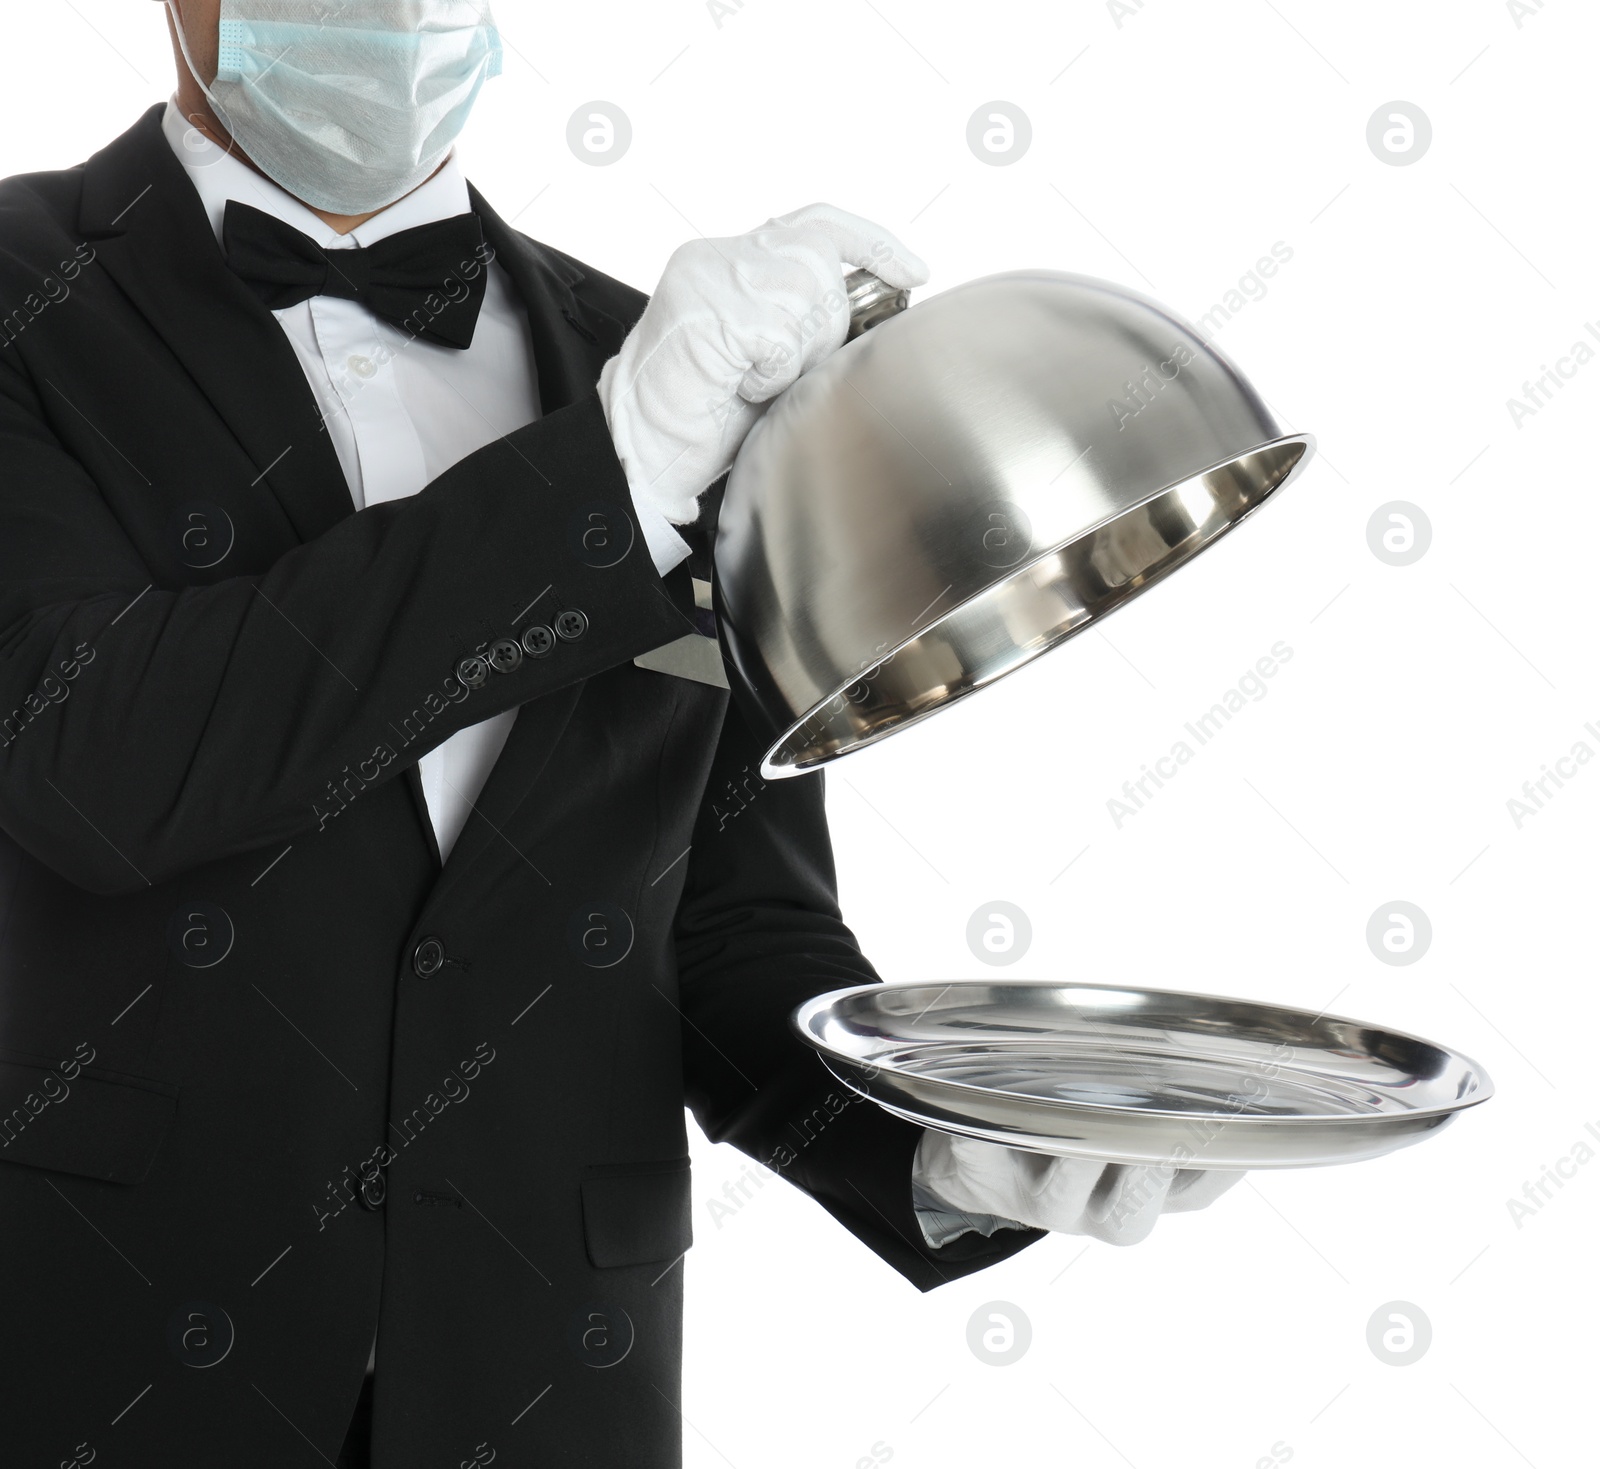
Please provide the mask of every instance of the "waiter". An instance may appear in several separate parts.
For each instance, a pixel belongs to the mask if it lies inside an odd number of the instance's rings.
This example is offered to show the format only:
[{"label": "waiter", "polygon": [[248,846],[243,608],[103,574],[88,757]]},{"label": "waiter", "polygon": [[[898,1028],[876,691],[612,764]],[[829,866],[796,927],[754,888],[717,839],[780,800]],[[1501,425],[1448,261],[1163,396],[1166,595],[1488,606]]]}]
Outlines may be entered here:
[{"label": "waiter", "polygon": [[842,269],[866,264],[896,287],[924,282],[924,266],[887,232],[824,204],[674,253],[653,299],[512,230],[464,179],[450,150],[501,49],[486,3],[463,0],[166,0],[179,89],[82,166],[0,184],[0,1322],[0,1419],[6,1464],[429,1466],[488,1462],[662,1469],[680,1463],[681,1258],[691,1241],[685,1102],[704,1129],[787,1178],[921,1290],[1003,1259],[1051,1227],[1131,1243],[1163,1210],[1204,1204],[1233,1176],[1059,1163],[926,1133],[844,1093],[788,1033],[787,1014],[808,995],[877,978],[838,913],[820,776],[752,786],[764,743],[722,688],[679,675],[658,650],[703,634],[716,486],[762,406],[845,339]]}]

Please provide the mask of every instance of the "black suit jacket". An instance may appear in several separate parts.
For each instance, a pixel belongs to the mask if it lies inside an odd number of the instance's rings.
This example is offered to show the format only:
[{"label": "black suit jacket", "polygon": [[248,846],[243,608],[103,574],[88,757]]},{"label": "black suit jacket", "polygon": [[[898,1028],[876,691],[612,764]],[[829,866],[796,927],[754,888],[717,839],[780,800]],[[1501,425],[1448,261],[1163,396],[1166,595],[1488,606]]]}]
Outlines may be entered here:
[{"label": "black suit jacket", "polygon": [[[0,184],[0,1323],[4,1462],[275,1468],[335,1457],[379,1326],[374,1462],[385,1469],[485,1461],[655,1468],[679,1463],[680,1257],[692,1241],[684,1101],[707,1132],[777,1169],[921,1289],[981,1267],[1037,1237],[1015,1231],[927,1250],[908,1196],[916,1129],[850,1097],[788,1033],[786,1015],[806,995],[876,977],[838,913],[820,776],[761,784],[759,735],[720,690],[635,667],[632,657],[688,631],[690,565],[662,581],[644,548],[593,385],[646,298],[509,228],[475,195],[488,238],[530,312],[544,416],[465,459],[413,498],[358,512],[285,333],[224,263],[197,197],[162,135],[159,106],[83,166]],[[415,779],[416,759],[459,729],[514,706],[519,712],[503,754],[442,870]],[[456,675],[462,658],[575,609],[587,630],[471,690]]]}]

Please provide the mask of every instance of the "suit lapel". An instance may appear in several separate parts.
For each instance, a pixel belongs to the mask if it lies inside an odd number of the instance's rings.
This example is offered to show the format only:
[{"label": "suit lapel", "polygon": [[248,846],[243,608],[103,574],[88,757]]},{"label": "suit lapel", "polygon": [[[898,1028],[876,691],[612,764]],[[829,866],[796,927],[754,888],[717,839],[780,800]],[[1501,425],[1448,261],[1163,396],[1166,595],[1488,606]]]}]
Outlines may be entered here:
[{"label": "suit lapel", "polygon": [[[313,539],[354,511],[349,488],[294,350],[272,314],[227,267],[200,201],[161,130],[161,105],[86,163],[78,226],[95,244],[98,261],[179,360],[239,441],[303,540]],[[483,220],[485,235],[515,286],[531,321],[542,411],[547,414],[572,403],[595,385],[604,362],[619,349],[626,328],[572,291],[585,275],[576,265],[507,226],[473,188],[471,201]]]},{"label": "suit lapel", "polygon": [[469,198],[483,222],[485,238],[514,285],[530,318],[542,414],[547,415],[574,402],[596,386],[603,364],[619,350],[626,330],[623,325],[585,300],[572,289],[586,278],[583,271],[570,260],[509,227],[469,184]]},{"label": "suit lapel", "polygon": [[[595,387],[603,364],[620,348],[626,327],[580,298],[572,289],[584,279],[584,272],[564,257],[510,228],[469,184],[471,203],[482,219],[486,241],[493,247],[497,263],[507,272],[529,317],[542,416],[572,404]],[[505,833],[509,821],[530,792],[577,705],[582,689],[581,683],[519,706],[512,730],[442,870],[435,898],[455,886],[465,871],[486,851],[502,847],[542,876],[535,855],[513,847]]]},{"label": "suit lapel", "polygon": [[277,498],[300,540],[311,540],[354,511],[349,488],[311,391],[289,341],[272,314],[227,267],[198,196],[161,130],[161,105],[86,163],[79,223],[84,235],[95,242],[97,260],[174,354],[244,448],[261,482]]},{"label": "suit lapel", "polygon": [[[161,105],[86,163],[79,227],[95,243],[98,261],[178,359],[236,437],[302,540],[311,540],[354,512],[349,487],[298,360],[275,317],[227,267],[200,201],[161,130]],[[510,228],[473,188],[469,193],[500,266],[506,270],[529,316],[542,414],[554,413],[593,389],[603,365],[620,348],[626,327],[573,292],[585,275],[573,262]],[[481,852],[506,840],[499,834],[527,794],[579,700],[581,684],[520,707],[513,729],[441,874],[441,888],[452,885]]]}]

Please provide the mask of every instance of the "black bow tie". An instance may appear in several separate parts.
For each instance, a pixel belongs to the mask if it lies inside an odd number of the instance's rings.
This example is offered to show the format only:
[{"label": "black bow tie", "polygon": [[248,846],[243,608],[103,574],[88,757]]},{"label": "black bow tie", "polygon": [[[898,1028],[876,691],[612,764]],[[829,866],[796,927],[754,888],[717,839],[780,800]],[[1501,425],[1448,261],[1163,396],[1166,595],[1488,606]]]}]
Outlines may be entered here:
[{"label": "black bow tie", "polygon": [[253,289],[269,309],[280,310],[322,294],[353,301],[410,334],[428,341],[463,349],[471,344],[486,289],[489,248],[485,245],[480,217],[471,212],[397,232],[371,246],[325,250],[308,236],[270,214],[231,199],[225,209],[223,241],[227,265]]}]

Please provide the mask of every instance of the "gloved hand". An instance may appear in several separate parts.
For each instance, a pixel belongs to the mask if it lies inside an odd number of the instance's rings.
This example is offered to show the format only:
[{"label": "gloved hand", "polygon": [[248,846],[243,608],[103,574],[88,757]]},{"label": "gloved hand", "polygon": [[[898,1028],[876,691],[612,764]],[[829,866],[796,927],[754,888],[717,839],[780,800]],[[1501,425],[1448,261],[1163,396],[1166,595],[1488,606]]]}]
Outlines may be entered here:
[{"label": "gloved hand", "polygon": [[1043,1155],[927,1129],[919,1144],[913,1170],[915,1195],[954,1215],[979,1216],[978,1220],[930,1220],[920,1203],[918,1213],[929,1243],[937,1248],[971,1227],[985,1234],[1008,1223],[1097,1238],[1111,1244],[1132,1245],[1148,1236],[1160,1214],[1196,1210],[1207,1206],[1245,1175],[1240,1171],[1187,1169],[1112,1164]]},{"label": "gloved hand", "polygon": [[689,241],[671,255],[658,287],[618,354],[604,365],[597,388],[636,506],[680,525],[695,520],[697,498],[730,468],[738,449],[770,399],[844,344],[850,312],[843,283],[844,267],[867,266],[892,286],[910,288],[928,280],[927,266],[888,232],[854,215],[819,202],[773,220],[744,236]]}]

